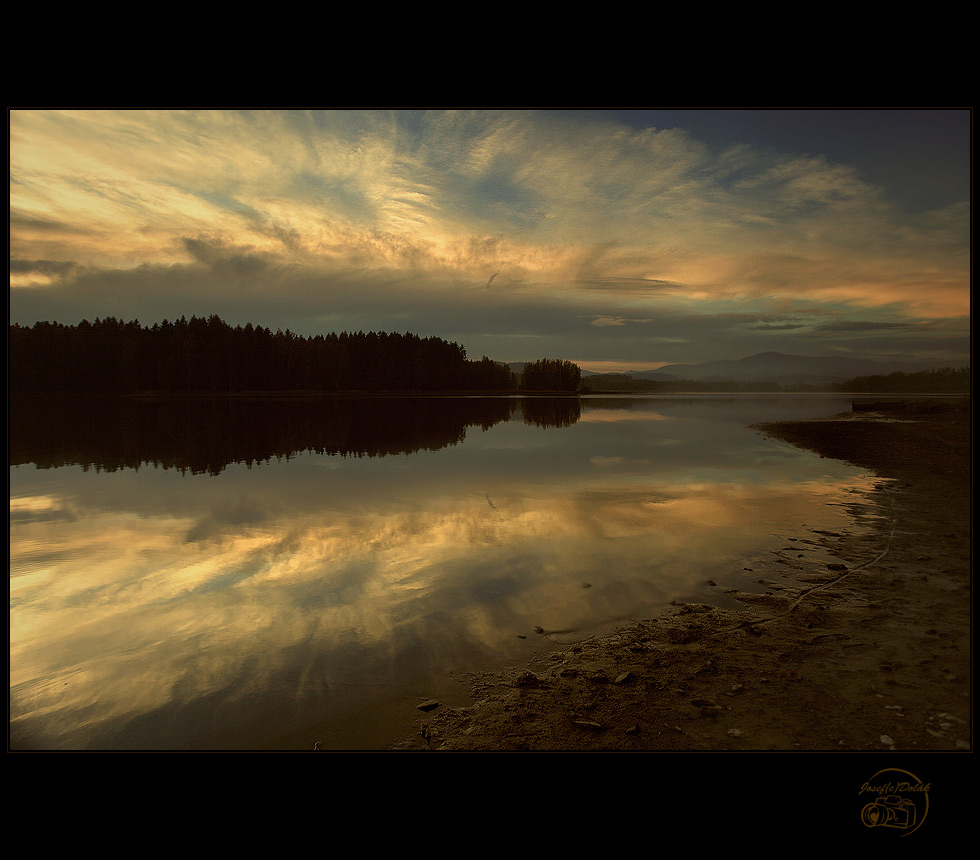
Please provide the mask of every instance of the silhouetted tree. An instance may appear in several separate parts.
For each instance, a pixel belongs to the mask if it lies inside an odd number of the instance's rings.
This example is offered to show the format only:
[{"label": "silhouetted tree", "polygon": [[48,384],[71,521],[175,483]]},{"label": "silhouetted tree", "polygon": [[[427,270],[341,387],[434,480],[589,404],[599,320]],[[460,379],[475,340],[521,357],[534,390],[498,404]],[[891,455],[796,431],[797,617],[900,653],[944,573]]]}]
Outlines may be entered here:
[{"label": "silhouetted tree", "polygon": [[575,392],[578,388],[581,380],[581,369],[574,363],[563,360],[545,358],[525,365],[521,377],[520,387],[524,390]]},{"label": "silhouetted tree", "polygon": [[71,326],[41,321],[30,327],[10,325],[8,345],[9,383],[11,394],[118,395],[145,392],[221,393],[259,391],[408,391],[503,390],[515,388],[515,379],[507,368],[485,357],[479,362],[469,360],[463,346],[435,337],[379,332],[344,332],[305,338],[288,330],[272,330],[251,324],[233,327],[215,315],[142,326],[136,320],[126,323],[111,317]]}]

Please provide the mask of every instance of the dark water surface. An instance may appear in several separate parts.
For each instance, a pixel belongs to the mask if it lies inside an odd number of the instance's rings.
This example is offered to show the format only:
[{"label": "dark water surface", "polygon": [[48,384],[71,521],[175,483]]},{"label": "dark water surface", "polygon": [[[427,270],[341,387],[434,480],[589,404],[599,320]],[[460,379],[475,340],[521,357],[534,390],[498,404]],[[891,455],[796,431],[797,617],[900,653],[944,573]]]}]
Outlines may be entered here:
[{"label": "dark water surface", "polygon": [[706,579],[752,587],[744,568],[808,529],[847,525],[847,504],[873,481],[862,471],[766,438],[746,426],[755,422],[827,416],[850,409],[849,399],[832,395],[682,395],[617,398],[371,398],[313,401],[189,401],[10,409],[10,746],[16,750],[212,750],[245,749],[380,749],[417,729],[420,699],[466,704],[460,673],[528,663],[539,652],[633,618],[653,618],[677,599],[715,600]]}]

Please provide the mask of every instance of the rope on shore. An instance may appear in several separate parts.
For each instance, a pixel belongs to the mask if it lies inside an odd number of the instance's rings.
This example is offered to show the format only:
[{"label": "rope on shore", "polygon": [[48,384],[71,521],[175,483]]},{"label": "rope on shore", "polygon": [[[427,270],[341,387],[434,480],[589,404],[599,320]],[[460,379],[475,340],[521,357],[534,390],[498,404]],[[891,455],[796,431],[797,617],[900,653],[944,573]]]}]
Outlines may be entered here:
[{"label": "rope on shore", "polygon": [[852,574],[862,570],[878,562],[887,555],[890,550],[897,528],[897,518],[894,514],[895,500],[893,493],[888,495],[891,509],[891,527],[883,550],[875,557],[862,564],[849,569],[829,582],[814,586],[804,591],[784,614],[788,614],[797,608],[803,599],[815,592],[835,585],[842,581]]},{"label": "rope on shore", "polygon": [[859,565],[849,569],[840,575],[829,581],[809,588],[799,595],[789,608],[782,612],[756,619],[744,621],[732,626],[713,632],[708,636],[715,636],[734,629],[749,629],[789,615],[798,608],[802,601],[816,592],[836,585],[852,574],[874,565],[887,555],[890,550],[897,528],[897,518],[894,514],[895,502],[894,494],[888,494],[891,511],[891,525],[885,545],[881,552],[873,558]]}]

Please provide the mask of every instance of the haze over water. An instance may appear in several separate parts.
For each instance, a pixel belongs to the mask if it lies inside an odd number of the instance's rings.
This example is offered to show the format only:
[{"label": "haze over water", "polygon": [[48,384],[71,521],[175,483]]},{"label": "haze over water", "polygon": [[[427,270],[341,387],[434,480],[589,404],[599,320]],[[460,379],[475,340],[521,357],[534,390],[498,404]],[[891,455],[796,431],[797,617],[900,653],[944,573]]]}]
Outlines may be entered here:
[{"label": "haze over water", "polygon": [[10,746],[15,749],[106,750],[313,749],[378,749],[416,731],[421,699],[467,704],[461,673],[527,664],[550,648],[668,610],[671,600],[716,600],[720,592],[705,581],[746,588],[789,536],[852,525],[847,507],[875,482],[863,471],[768,439],[747,426],[755,422],[827,416],[850,409],[849,399],[836,395],[680,395],[647,397],[330,399],[314,404],[182,403],[133,405],[134,414],[64,418],[62,439],[49,417],[11,427]]}]

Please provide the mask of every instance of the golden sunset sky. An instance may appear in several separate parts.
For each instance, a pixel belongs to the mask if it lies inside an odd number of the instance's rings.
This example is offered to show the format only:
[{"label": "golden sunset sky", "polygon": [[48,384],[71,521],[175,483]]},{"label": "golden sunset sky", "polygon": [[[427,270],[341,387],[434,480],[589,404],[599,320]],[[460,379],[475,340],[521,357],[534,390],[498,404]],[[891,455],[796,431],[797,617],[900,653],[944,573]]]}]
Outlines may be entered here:
[{"label": "golden sunset sky", "polygon": [[970,357],[971,109],[535,110],[312,109],[308,110],[10,109],[10,323],[56,321],[68,324],[110,316],[149,325],[167,319],[216,314],[233,325],[248,323],[310,335],[335,331],[396,331],[439,336],[465,345],[470,357],[514,361],[560,356],[595,371],[742,358],[762,351],[903,361],[928,365],[965,363]]}]

